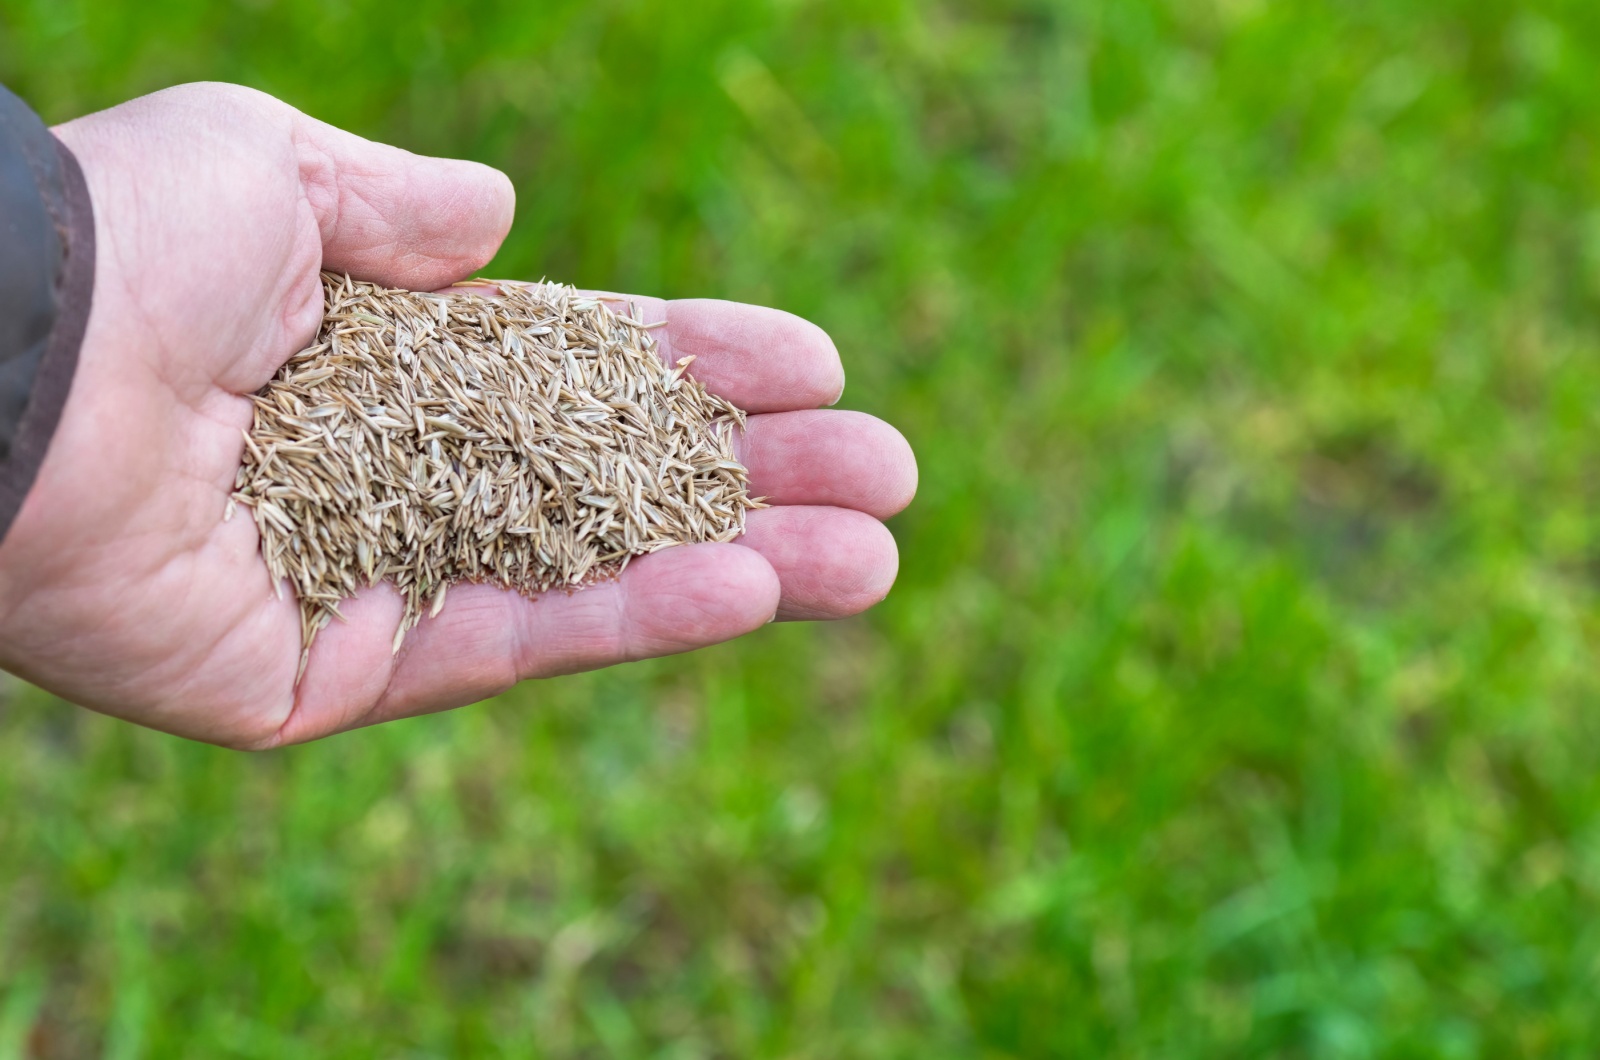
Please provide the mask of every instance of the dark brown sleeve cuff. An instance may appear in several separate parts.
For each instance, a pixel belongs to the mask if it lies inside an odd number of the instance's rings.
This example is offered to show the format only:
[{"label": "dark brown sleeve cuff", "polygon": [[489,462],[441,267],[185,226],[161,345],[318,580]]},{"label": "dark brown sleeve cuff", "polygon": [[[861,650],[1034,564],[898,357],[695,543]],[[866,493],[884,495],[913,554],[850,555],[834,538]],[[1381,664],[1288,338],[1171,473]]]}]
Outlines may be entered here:
[{"label": "dark brown sleeve cuff", "polygon": [[38,473],[68,397],[88,319],[93,289],[95,248],[93,212],[82,170],[71,153],[21,100],[0,85],[0,539],[8,531]]}]

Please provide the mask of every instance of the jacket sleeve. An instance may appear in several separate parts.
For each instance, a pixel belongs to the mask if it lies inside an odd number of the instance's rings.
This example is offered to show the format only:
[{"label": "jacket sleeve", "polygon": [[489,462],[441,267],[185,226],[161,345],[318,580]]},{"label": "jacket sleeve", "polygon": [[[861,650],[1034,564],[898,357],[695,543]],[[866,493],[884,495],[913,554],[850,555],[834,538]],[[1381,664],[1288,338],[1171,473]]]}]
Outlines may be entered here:
[{"label": "jacket sleeve", "polygon": [[94,274],[94,219],[86,184],[77,161],[20,99],[0,85],[0,540],[8,531],[36,477],[58,423],[71,386],[89,314]]}]

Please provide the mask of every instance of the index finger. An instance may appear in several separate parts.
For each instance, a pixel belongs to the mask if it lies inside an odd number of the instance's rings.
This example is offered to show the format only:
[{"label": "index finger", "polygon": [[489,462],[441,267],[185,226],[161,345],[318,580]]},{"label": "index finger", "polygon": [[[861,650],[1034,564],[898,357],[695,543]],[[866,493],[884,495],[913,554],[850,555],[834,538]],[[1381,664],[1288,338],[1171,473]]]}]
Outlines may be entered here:
[{"label": "index finger", "polygon": [[838,352],[828,333],[805,319],[777,309],[713,299],[660,300],[639,299],[641,312],[661,312],[651,319],[667,321],[657,334],[662,354],[671,365],[687,355],[695,358],[688,372],[710,391],[753,413],[793,411],[831,405],[841,397],[846,378]]},{"label": "index finger", "polygon": [[[715,299],[668,300],[610,292],[582,291],[647,324],[665,324],[653,330],[662,358],[673,366],[683,357],[695,358],[687,372],[710,391],[751,413],[795,411],[834,404],[842,394],[845,378],[838,351],[826,331],[799,316],[772,308]],[[469,281],[456,287],[483,285],[491,287],[507,281]]]}]

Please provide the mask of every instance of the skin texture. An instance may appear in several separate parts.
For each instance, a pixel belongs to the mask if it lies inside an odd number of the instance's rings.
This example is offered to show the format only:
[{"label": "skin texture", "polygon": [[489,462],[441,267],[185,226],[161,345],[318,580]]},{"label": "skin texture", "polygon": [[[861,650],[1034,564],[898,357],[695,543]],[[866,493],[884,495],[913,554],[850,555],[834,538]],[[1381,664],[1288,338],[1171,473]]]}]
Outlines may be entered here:
[{"label": "skin texture", "polygon": [[401,601],[386,584],[362,593],[317,640],[301,685],[293,684],[299,649],[297,605],[275,595],[249,518],[221,521],[251,416],[248,397],[314,335],[321,318],[320,268],[395,286],[433,290],[467,277],[491,258],[513,221],[514,191],[503,174],[475,163],[425,158],[345,134],[260,93],[230,85],[187,85],[142,98],[56,129],[82,163],[95,205],[98,258],[93,309],[72,394],[35,487],[0,549],[0,665],[78,704],[168,732],[239,748],[267,748],[478,701],[521,681],[690,650],[745,634],[773,619],[839,618],[869,608],[888,592],[898,567],[894,541],[880,521],[904,507],[915,493],[916,465],[908,444],[891,426],[859,413],[817,409],[838,399],[845,379],[836,349],[822,330],[786,312],[720,301],[635,298],[646,318],[669,321],[657,334],[668,359],[694,354],[693,375],[754,414],[740,446],[756,491],[777,505],[753,515],[739,543],[683,546],[639,559],[615,582],[535,600],[486,586],[462,586],[391,655]]}]

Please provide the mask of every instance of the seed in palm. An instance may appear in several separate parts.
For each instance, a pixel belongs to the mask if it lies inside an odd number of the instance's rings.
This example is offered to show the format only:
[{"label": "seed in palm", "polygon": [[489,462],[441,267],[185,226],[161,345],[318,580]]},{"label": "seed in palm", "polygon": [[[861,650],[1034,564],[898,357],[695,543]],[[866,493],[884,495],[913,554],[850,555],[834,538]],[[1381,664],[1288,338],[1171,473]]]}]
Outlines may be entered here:
[{"label": "seed in palm", "polygon": [[394,649],[426,613],[438,613],[451,585],[466,581],[493,584],[530,594],[578,588],[617,574],[636,556],[682,543],[732,540],[743,532],[747,512],[763,505],[749,495],[747,471],[734,454],[733,430],[744,426],[744,413],[684,374],[692,357],[668,366],[658,355],[653,326],[563,285],[484,282],[437,294],[393,290],[324,273],[325,316],[315,343],[291,358],[258,394],[232,501],[252,509],[267,567],[279,588],[286,580],[299,601],[302,623],[302,667],[316,634],[339,613],[339,602],[387,578],[405,600]]}]

